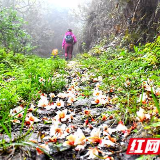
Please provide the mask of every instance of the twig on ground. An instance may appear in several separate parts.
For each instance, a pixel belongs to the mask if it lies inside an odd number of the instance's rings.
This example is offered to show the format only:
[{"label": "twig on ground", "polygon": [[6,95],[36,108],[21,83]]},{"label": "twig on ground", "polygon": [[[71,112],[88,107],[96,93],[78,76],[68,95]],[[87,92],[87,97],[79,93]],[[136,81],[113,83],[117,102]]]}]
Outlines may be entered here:
[{"label": "twig on ground", "polygon": [[5,160],[12,160],[13,157],[15,153],[16,148],[13,144],[13,149],[11,153],[10,152],[9,156],[6,157]]}]

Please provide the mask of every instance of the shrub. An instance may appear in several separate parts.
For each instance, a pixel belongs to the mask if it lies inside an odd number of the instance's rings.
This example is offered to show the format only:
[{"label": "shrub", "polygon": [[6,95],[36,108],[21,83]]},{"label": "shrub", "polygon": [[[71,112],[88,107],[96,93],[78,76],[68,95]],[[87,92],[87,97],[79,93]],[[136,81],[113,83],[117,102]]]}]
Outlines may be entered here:
[{"label": "shrub", "polygon": [[13,9],[1,9],[0,12],[0,46],[5,48],[9,51],[13,51],[15,53],[27,53],[33,49],[33,47],[31,43],[31,37],[29,34],[28,35],[24,29],[23,31],[23,24],[25,23],[21,17],[17,16],[17,12],[12,10]]}]

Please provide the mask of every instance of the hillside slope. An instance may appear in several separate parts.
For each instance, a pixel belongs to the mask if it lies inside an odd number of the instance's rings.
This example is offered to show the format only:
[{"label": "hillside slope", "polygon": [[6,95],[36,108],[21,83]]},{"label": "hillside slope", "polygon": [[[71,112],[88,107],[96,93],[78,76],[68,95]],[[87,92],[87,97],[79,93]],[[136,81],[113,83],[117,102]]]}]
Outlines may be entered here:
[{"label": "hillside slope", "polygon": [[[137,44],[141,43],[144,44],[147,42],[153,41],[154,39],[160,32],[159,24],[160,20],[160,7],[159,9],[160,1],[158,0],[134,0],[136,1],[130,0],[115,0],[111,1],[101,0],[99,1],[93,0],[89,10],[86,17],[86,21],[84,29],[84,32],[82,40],[85,44],[86,49],[92,48],[93,46],[101,41],[105,42],[106,45],[114,41],[115,41],[115,45],[124,45],[129,47],[127,48],[132,48],[133,44]],[[83,49],[81,45],[80,47],[81,51]]]}]

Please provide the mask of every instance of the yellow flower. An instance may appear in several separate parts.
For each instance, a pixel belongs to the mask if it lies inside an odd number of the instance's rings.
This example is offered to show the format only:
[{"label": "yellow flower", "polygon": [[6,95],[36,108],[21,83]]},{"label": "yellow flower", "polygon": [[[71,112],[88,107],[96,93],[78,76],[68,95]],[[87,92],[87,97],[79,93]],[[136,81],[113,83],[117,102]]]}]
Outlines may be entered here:
[{"label": "yellow flower", "polygon": [[40,83],[44,83],[45,81],[45,79],[41,77],[40,76],[39,81]]},{"label": "yellow flower", "polygon": [[94,89],[93,96],[96,97],[101,96],[102,95],[102,91],[97,90],[99,89]]},{"label": "yellow flower", "polygon": [[93,159],[97,158],[98,154],[99,156],[99,151],[101,154],[101,151],[96,147],[94,148],[89,148],[88,151],[85,156],[89,156],[88,159]]},{"label": "yellow flower", "polygon": [[51,98],[54,98],[55,96],[55,94],[53,93],[51,93],[49,94]]},{"label": "yellow flower", "polygon": [[41,96],[41,98],[38,103],[38,107],[46,107],[48,104],[49,103],[46,96]]},{"label": "yellow flower", "polygon": [[58,120],[62,122],[66,121],[68,118],[67,113],[67,109],[66,109],[62,111],[58,111],[56,112],[57,116],[55,116],[55,118],[58,122]]},{"label": "yellow flower", "polygon": [[101,132],[99,128],[97,129],[98,128],[94,128],[91,132],[91,137],[89,137],[89,139],[92,143],[96,143],[101,144],[102,142],[102,138],[100,138],[100,136]]},{"label": "yellow flower", "polygon": [[139,120],[140,121],[142,122],[145,118],[144,109],[140,108],[140,110],[136,112]]},{"label": "yellow flower", "polygon": [[58,55],[58,49],[53,49],[52,52],[53,57],[54,56]]},{"label": "yellow flower", "polygon": [[123,131],[127,130],[127,128],[123,123],[121,120],[118,124],[118,126],[116,128],[117,131]]},{"label": "yellow flower", "polygon": [[57,98],[56,105],[58,108],[63,107],[64,107],[64,101],[58,99]]},{"label": "yellow flower", "polygon": [[81,129],[79,127],[76,133],[75,131],[75,133],[70,135],[66,138],[68,141],[66,141],[62,144],[65,146],[75,146],[79,145],[84,146],[86,143],[86,138],[83,133]]},{"label": "yellow flower", "polygon": [[66,138],[68,141],[66,141],[62,144],[65,146],[68,146],[66,145],[71,146],[75,146],[76,136],[72,134],[70,135]]}]

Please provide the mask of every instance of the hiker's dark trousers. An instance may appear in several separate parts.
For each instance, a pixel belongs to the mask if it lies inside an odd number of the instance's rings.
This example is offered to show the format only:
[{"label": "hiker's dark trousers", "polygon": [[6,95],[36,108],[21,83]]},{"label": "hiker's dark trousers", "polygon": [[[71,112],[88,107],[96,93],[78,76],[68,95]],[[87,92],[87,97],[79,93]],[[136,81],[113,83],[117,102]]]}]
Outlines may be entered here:
[{"label": "hiker's dark trousers", "polygon": [[72,59],[72,54],[73,48],[73,44],[66,43],[65,46],[65,58],[68,59]]}]

